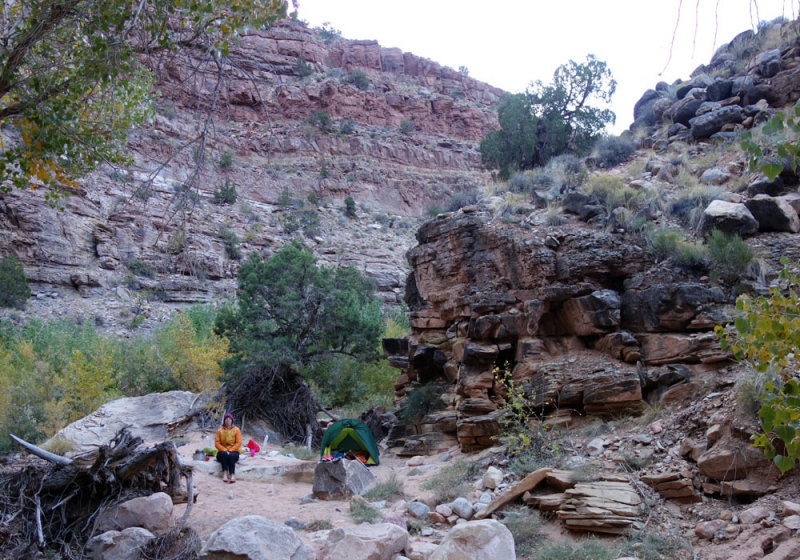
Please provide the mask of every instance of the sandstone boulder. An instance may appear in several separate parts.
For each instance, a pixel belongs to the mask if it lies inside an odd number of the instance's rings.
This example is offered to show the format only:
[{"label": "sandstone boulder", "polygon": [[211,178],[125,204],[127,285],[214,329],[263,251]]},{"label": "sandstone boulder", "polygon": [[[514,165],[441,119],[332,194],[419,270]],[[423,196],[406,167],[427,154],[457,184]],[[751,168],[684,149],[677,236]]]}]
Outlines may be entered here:
[{"label": "sandstone boulder", "polygon": [[715,445],[701,454],[697,461],[700,472],[711,479],[722,481],[735,480],[745,478],[750,471],[769,467],[770,463],[766,459],[761,450],[753,447],[746,442],[725,435]]},{"label": "sandstone boulder", "polygon": [[140,437],[147,442],[162,441],[167,438],[167,426],[189,414],[198,397],[189,391],[171,391],[163,393],[153,393],[138,397],[123,398],[104,404],[94,412],[60,430],[57,435],[75,442],[77,453],[92,450],[111,441],[119,430],[127,425],[132,435]]},{"label": "sandstone boulder", "polygon": [[327,500],[332,499],[345,499],[355,495],[361,495],[372,487],[376,481],[375,475],[360,461],[354,460],[341,459],[332,461],[324,461],[317,464],[314,473],[314,481],[312,493],[315,498]]},{"label": "sandstone boulder", "polygon": [[759,225],[759,231],[780,231],[794,233],[800,232],[800,219],[797,212],[788,201],[782,198],[775,198],[765,194],[760,194],[745,202],[746,207],[757,221]]},{"label": "sandstone boulder", "polygon": [[441,544],[430,555],[429,560],[460,560],[464,559],[499,560],[514,560],[516,556],[513,537],[509,530],[502,524],[494,520],[480,520],[467,522],[456,526],[448,532]]},{"label": "sandstone boulder", "polygon": [[705,210],[702,223],[701,228],[704,233],[710,233],[713,229],[717,229],[727,234],[737,234],[743,237],[751,235],[757,232],[759,228],[758,222],[744,204],[727,202],[720,200],[713,200]]},{"label": "sandstone boulder", "polygon": [[622,533],[634,524],[642,514],[642,502],[636,490],[627,482],[607,481],[599,481],[588,483],[577,483],[574,488],[565,491],[568,497],[557,511],[557,517],[563,520],[567,528],[572,530],[618,534]]},{"label": "sandstone boulder", "polygon": [[327,539],[321,547],[321,556],[327,560],[391,560],[397,554],[404,550],[408,541],[408,532],[397,525],[389,523],[380,523],[378,524],[363,524],[357,527],[345,529],[338,528],[329,532]]},{"label": "sandstone boulder", "polygon": [[152,533],[140,527],[130,527],[120,531],[113,530],[105,532],[90,539],[86,546],[86,555],[92,560],[138,560],[141,556],[140,549],[156,536]]},{"label": "sandstone boulder", "polygon": [[100,520],[97,526],[97,531],[122,530],[132,527],[140,527],[155,533],[166,532],[172,525],[173,502],[169,495],[161,491],[145,497],[135,498],[122,503],[106,512]]},{"label": "sandstone boulder", "polygon": [[295,535],[294,531],[285,525],[269,521],[262,516],[249,515],[230,520],[213,532],[200,553],[201,558],[212,560],[228,560],[232,558],[251,560],[316,560],[316,553]]}]

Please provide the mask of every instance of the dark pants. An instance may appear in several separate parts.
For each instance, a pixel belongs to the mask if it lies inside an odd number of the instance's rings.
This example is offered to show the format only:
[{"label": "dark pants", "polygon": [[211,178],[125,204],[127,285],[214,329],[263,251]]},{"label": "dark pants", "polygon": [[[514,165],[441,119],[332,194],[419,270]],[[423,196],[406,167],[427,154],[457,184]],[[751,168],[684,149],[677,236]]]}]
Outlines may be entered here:
[{"label": "dark pants", "polygon": [[223,472],[228,472],[232,475],[235,474],[235,465],[239,458],[239,452],[232,452],[218,451],[216,458],[219,463],[221,463]]}]

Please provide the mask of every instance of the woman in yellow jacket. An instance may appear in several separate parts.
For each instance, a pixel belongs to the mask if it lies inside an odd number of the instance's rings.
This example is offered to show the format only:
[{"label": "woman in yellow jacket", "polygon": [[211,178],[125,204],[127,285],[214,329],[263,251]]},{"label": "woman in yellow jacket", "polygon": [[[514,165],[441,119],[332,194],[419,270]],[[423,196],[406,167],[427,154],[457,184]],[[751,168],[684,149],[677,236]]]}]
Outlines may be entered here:
[{"label": "woman in yellow jacket", "polygon": [[233,425],[233,416],[229,413],[225,413],[223,421],[223,426],[217,430],[215,441],[215,446],[218,452],[216,457],[217,461],[221,463],[223,473],[222,478],[223,482],[235,483],[235,465],[239,458],[239,451],[241,448],[242,440],[239,428]]}]

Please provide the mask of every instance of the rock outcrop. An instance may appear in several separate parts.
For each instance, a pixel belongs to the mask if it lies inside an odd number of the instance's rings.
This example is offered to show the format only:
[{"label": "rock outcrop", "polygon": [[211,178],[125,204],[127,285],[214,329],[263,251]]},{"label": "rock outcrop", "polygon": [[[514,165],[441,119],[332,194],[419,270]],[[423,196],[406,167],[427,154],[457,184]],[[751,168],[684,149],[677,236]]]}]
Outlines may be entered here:
[{"label": "rock outcrop", "polygon": [[[572,408],[593,414],[636,412],[645,398],[659,398],[669,386],[686,381],[686,376],[659,375],[658,367],[667,364],[704,364],[705,368],[726,360],[729,354],[719,348],[712,329],[725,315],[726,298],[721,291],[669,271],[651,272],[654,263],[648,250],[625,236],[577,226],[538,228],[493,222],[474,206],[424,223],[417,235],[419,245],[407,253],[413,272],[408,278],[406,299],[410,310],[411,335],[406,344],[386,342],[385,348],[398,350],[390,362],[403,370],[394,387],[401,398],[418,385],[433,382],[446,384],[442,399],[450,409],[422,420],[422,433],[453,428],[463,450],[490,446],[499,430],[497,422],[506,389],[497,372],[507,371],[545,409]],[[448,423],[438,422],[446,415]]]},{"label": "rock outcrop", "polygon": [[[218,73],[203,60],[158,65],[157,86],[160,93],[155,118],[130,134],[129,147],[134,163],[127,171],[106,167],[84,178],[79,188],[63,201],[64,212],[48,206],[42,192],[14,190],[0,195],[0,253],[19,256],[35,295],[55,294],[71,302],[51,310],[46,299],[34,299],[30,305],[34,313],[94,319],[106,327],[123,323],[139,292],[149,300],[142,315],[148,323],[158,321],[178,304],[224,300],[233,292],[240,261],[228,254],[222,232],[233,232],[243,255],[255,251],[267,257],[286,241],[301,234],[325,264],[354,265],[375,281],[381,298],[389,304],[400,303],[406,271],[402,267],[404,252],[410,247],[414,222],[432,206],[443,206],[451,196],[472,194],[490,178],[482,168],[477,144],[484,134],[498,126],[494,107],[503,91],[415,55],[381,47],[377,42],[339,39],[326,43],[321,34],[289,19],[266,30],[251,30],[230,46],[231,69],[217,105],[215,133],[206,139],[206,162],[196,169],[191,141],[199,135],[198,116],[209,109]],[[222,184],[236,187],[236,204],[214,204],[214,193]],[[344,219],[342,205],[348,195],[358,204],[356,219]],[[361,90],[347,80],[354,71],[364,72],[369,85]],[[329,121],[315,124],[308,118],[323,111]],[[302,57],[311,74],[302,76],[297,64]],[[81,304],[83,298],[94,301],[94,305]]]}]

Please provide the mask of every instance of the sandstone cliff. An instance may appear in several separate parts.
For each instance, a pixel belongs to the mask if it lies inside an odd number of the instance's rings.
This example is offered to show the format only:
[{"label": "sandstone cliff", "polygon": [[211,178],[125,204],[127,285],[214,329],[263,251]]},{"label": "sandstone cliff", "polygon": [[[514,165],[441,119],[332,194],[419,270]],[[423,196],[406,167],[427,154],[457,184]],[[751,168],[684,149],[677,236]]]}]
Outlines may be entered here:
[{"label": "sandstone cliff", "polygon": [[[0,194],[0,253],[12,253],[20,257],[37,298],[28,305],[33,314],[93,316],[100,323],[113,325],[143,289],[169,303],[221,300],[233,291],[238,261],[226,253],[225,239],[238,238],[241,252],[267,255],[296,235],[302,235],[324,263],[353,264],[375,280],[382,299],[393,304],[401,298],[405,274],[402,254],[410,247],[416,220],[432,206],[443,206],[453,193],[473,193],[486,183],[489,175],[481,169],[477,141],[497,123],[493,107],[502,91],[415,55],[382,47],[374,41],[325,40],[322,36],[289,19],[266,31],[253,31],[231,47],[230,72],[222,88],[207,143],[205,164],[196,169],[192,141],[202,131],[216,79],[216,70],[200,57],[180,64],[170,59],[156,60],[159,93],[154,121],[132,133],[129,146],[136,162],[129,170],[104,169],[85,178],[80,189],[66,199],[64,212],[48,208],[39,192],[22,191]],[[235,186],[238,198],[233,205],[212,205],[214,190],[225,184]],[[356,219],[344,218],[342,201],[350,195],[358,205]],[[355,70],[364,73],[368,83],[360,89],[347,81]],[[308,118],[323,110],[330,122],[310,124]],[[169,312],[153,300],[153,320]],[[196,187],[183,187],[197,172]]]}]

